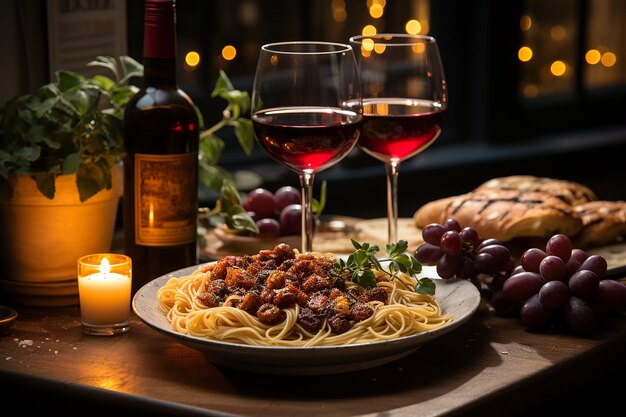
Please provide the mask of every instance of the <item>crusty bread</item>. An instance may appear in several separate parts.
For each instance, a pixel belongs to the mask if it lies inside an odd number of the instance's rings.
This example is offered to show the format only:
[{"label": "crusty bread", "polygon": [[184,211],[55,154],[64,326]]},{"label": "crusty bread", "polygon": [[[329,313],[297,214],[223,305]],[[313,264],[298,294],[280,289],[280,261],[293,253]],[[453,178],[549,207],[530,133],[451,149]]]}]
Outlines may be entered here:
[{"label": "crusty bread", "polygon": [[515,176],[501,177],[492,179],[480,185],[477,189],[505,189],[535,191],[545,191],[560,199],[567,204],[574,206],[597,200],[597,197],[593,191],[587,187],[581,184],[572,181],[527,175],[513,175]]},{"label": "crusty bread", "polygon": [[574,244],[576,247],[585,248],[601,246],[616,243],[623,239],[626,235],[626,201],[593,201],[574,207],[574,210],[582,217],[583,227],[574,238]]},{"label": "crusty bread", "polygon": [[582,221],[580,215],[572,207],[561,199],[546,191],[535,191],[515,189],[501,189],[484,187],[465,194],[436,200],[424,205],[417,210],[413,217],[416,227],[422,228],[431,223],[441,223],[450,218],[457,220],[462,227],[469,226],[475,229],[482,238],[495,238],[504,242],[519,238],[547,237],[557,233],[573,236],[582,228]]}]

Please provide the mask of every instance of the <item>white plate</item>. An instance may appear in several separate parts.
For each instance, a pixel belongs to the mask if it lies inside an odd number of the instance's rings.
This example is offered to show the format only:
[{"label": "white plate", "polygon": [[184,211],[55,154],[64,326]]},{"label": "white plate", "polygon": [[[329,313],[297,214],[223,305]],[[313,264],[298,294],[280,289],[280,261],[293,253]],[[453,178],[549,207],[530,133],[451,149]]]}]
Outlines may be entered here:
[{"label": "white plate", "polygon": [[[134,296],[132,306],[134,311],[143,322],[154,329],[181,342],[186,345],[203,353],[209,362],[219,366],[257,373],[288,375],[318,375],[348,372],[375,367],[409,355],[422,345],[457,328],[467,321],[476,311],[480,302],[480,294],[474,284],[467,280],[436,280],[437,289],[435,295],[444,313],[453,319],[450,323],[431,331],[387,341],[356,345],[305,347],[277,347],[253,346],[216,341],[181,334],[173,330],[164,313],[159,310],[157,299],[157,291],[173,276],[177,277],[191,274],[199,266],[191,266],[160,277],[143,286]],[[433,267],[424,267],[422,276],[437,277]]]}]

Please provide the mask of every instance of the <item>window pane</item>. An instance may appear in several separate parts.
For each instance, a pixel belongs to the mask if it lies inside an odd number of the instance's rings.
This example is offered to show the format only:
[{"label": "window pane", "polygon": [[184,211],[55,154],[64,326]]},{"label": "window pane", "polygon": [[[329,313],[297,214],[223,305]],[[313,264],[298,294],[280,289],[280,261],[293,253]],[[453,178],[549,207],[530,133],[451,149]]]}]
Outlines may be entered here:
[{"label": "window pane", "polygon": [[595,0],[589,2],[588,27],[588,42],[586,43],[585,60],[584,87],[589,89],[626,84],[626,28],[623,24],[626,20],[626,2],[619,0]]},{"label": "window pane", "polygon": [[518,58],[521,62],[520,95],[525,98],[530,99],[537,97],[557,94],[574,92],[576,81],[576,55],[577,35],[579,31],[577,0],[524,0],[525,10],[520,20],[521,38],[521,44],[518,53]]}]

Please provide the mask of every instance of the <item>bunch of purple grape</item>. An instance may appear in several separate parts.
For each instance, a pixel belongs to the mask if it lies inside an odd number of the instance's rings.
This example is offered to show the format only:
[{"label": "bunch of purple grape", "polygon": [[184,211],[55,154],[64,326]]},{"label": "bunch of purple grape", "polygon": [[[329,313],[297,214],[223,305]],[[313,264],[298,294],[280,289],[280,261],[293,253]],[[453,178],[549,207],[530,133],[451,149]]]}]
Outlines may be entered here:
[{"label": "bunch of purple grape", "polygon": [[437,272],[440,277],[446,279],[452,278],[469,279],[480,289],[484,283],[490,287],[500,287],[505,278],[510,274],[514,267],[514,261],[508,248],[501,242],[495,239],[489,239],[481,240],[476,230],[470,227],[461,228],[460,224],[454,219],[448,219],[443,224],[433,223],[426,226],[422,229],[422,237],[425,243],[421,244],[415,251],[414,255],[417,260],[424,265],[436,265]]},{"label": "bunch of purple grape", "polygon": [[520,264],[504,282],[501,289],[492,294],[491,305],[497,311],[519,314],[522,321],[527,328],[537,330],[544,329],[554,325],[563,325],[577,334],[587,334],[601,325],[613,313],[622,313],[626,308],[626,285],[614,280],[603,278],[607,270],[607,261],[599,255],[588,256],[583,250],[572,247],[572,242],[566,235],[556,234],[549,239],[544,250],[533,248],[526,250],[520,258]]},{"label": "bunch of purple grape", "polygon": [[273,192],[263,188],[257,188],[249,192],[242,204],[242,208],[246,210],[248,214],[255,222],[259,230],[258,237],[272,237],[292,235],[298,235],[301,231],[301,215],[302,211],[300,191],[294,187],[288,186],[284,186]]}]

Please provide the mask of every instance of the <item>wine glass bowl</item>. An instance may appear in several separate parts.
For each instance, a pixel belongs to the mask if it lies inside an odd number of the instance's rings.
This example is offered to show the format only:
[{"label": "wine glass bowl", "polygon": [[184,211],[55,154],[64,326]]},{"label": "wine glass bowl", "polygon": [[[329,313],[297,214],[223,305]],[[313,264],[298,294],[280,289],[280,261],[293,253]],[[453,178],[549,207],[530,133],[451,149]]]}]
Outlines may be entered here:
[{"label": "wine glass bowl", "polygon": [[252,119],[256,140],[268,155],[299,175],[302,192],[302,252],[311,252],[313,227],[312,203],[312,188],[315,174],[336,164],[350,152],[359,139],[362,114],[360,87],[355,57],[350,45],[325,42],[303,42],[272,43],[262,46],[255,75],[251,105]]},{"label": "wine glass bowl", "polygon": [[447,98],[447,89],[443,67],[436,39],[430,36],[402,34],[383,34],[368,36],[352,36],[349,42],[354,48],[359,70],[362,93],[363,120],[359,148],[385,164],[387,181],[388,243],[395,243],[397,239],[397,220],[398,216],[397,193],[398,170],[401,162],[420,153],[430,146],[440,135],[448,103]]}]

